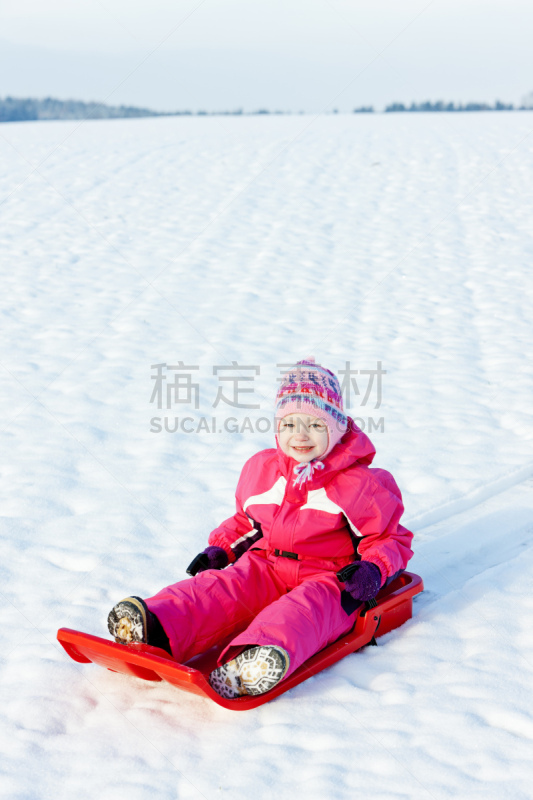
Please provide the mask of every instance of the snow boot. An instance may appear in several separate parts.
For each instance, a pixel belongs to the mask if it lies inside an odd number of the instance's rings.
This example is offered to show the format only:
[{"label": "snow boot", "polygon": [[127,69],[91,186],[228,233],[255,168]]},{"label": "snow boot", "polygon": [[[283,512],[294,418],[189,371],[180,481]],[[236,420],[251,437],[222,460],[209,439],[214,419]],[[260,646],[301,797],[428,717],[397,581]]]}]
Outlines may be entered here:
[{"label": "snow boot", "polygon": [[209,682],[212,688],[220,695],[227,698],[234,698],[244,695],[259,695],[267,692],[280,682],[287,672],[289,665],[289,655],[284,649],[273,646],[256,646],[246,650],[229,662],[215,669],[209,676]]},{"label": "snow boot", "polygon": [[108,628],[117,643],[126,644],[136,642],[148,644],[152,646],[161,648],[171,654],[170,642],[157,616],[151,612],[141,598],[133,596],[124,599],[114,606],[108,616]]}]

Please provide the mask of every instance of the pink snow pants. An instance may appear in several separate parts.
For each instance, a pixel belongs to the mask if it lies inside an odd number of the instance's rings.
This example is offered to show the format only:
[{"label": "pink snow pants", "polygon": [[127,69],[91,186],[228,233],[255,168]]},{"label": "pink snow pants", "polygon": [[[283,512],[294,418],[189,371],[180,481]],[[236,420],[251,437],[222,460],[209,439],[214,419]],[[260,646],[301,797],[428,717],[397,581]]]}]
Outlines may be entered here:
[{"label": "pink snow pants", "polygon": [[360,605],[343,588],[335,574],[349,559],[338,562],[297,561],[284,557],[277,557],[263,550],[250,550],[233,565],[221,571],[207,570],[191,578],[167,587],[146,601],[148,607],[159,619],[169,639],[174,658],[182,663],[218,644],[230,640],[219,659],[219,664],[225,663],[248,647],[255,645],[276,645],[286,650],[291,660],[286,677],[311,656],[352,628]]}]

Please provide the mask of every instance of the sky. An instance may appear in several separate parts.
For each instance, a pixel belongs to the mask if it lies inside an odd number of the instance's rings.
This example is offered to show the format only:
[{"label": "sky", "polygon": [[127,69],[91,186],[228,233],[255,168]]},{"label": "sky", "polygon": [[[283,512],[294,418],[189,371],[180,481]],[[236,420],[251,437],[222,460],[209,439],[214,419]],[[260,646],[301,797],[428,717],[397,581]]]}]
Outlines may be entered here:
[{"label": "sky", "polygon": [[315,112],[332,110],[347,111],[366,104],[380,109],[389,103],[444,99],[457,102],[501,100],[518,104],[533,90],[533,4],[528,0],[364,0],[150,0],[76,0],[20,0],[16,3],[0,0],[0,96],[73,98],[150,107],[159,110],[253,110],[260,109]]}]

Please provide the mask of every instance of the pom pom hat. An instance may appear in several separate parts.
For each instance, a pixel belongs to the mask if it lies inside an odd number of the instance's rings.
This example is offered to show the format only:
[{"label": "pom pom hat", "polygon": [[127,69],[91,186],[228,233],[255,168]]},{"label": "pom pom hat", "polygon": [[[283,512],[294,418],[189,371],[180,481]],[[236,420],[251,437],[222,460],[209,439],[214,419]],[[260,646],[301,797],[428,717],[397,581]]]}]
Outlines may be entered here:
[{"label": "pom pom hat", "polygon": [[276,415],[277,430],[282,419],[294,413],[304,414],[321,419],[326,425],[328,432],[328,446],[321,459],[325,458],[345,433],[347,429],[347,417],[343,409],[343,401],[339,382],[336,376],[328,369],[316,363],[312,356],[297,363],[283,375],[280,387],[276,397]]}]

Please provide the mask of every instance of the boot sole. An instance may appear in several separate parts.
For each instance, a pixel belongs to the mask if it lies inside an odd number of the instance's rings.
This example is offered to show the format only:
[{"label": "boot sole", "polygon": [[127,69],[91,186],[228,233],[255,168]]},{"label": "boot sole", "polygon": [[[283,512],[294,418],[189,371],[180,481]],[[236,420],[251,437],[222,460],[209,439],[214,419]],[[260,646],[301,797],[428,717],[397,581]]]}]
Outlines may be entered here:
[{"label": "boot sole", "polygon": [[146,611],[140,598],[134,597],[128,597],[118,603],[111,611],[108,616],[108,630],[117,643],[126,644],[133,642],[147,643],[147,624]]},{"label": "boot sole", "polygon": [[234,659],[213,671],[209,677],[210,686],[220,695],[229,698],[234,698],[245,695],[259,695],[267,692],[283,679],[289,667],[289,657],[287,652],[281,648],[270,646],[258,646],[246,650]]}]

